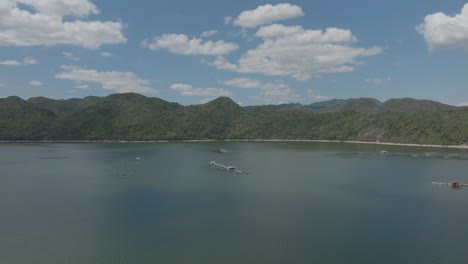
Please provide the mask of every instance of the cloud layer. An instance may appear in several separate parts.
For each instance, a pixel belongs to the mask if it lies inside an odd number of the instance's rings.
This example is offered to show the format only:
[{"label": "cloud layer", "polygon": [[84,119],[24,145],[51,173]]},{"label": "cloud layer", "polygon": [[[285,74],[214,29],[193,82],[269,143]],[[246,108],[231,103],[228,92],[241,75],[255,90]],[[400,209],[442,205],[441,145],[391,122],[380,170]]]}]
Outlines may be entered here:
[{"label": "cloud layer", "polygon": [[297,102],[301,101],[301,97],[297,94],[287,85],[282,83],[262,82],[258,80],[249,78],[238,78],[220,82],[225,85],[237,88],[246,89],[256,89],[260,91],[258,96],[251,96],[250,99],[261,101],[268,104],[277,104],[291,102]]},{"label": "cloud layer", "polygon": [[9,66],[15,66],[30,65],[39,64],[39,61],[31,57],[25,57],[22,61],[14,60],[8,60],[0,61],[0,65]]},{"label": "cloud layer", "polygon": [[142,46],[147,48],[151,50],[155,50],[164,49],[172,53],[180,54],[185,55],[226,55],[239,48],[237,44],[233,43],[225,42],[221,40],[216,42],[212,41],[205,41],[199,38],[194,37],[190,39],[187,35],[183,34],[165,34],[161,36],[156,36],[152,43],[146,40],[142,42]]},{"label": "cloud layer", "polygon": [[29,85],[33,86],[37,86],[35,87],[40,86],[44,85],[43,84],[42,82],[38,81],[31,81],[30,80]]},{"label": "cloud layer", "polygon": [[[126,39],[122,32],[124,25],[120,22],[102,21],[86,21],[81,18],[100,12],[95,5],[88,0],[68,0],[64,1],[56,0],[2,0],[0,3],[0,46],[38,46],[71,45],[91,49],[96,49],[105,44],[110,44],[125,43]],[[17,4],[22,4],[26,5],[35,11],[35,13],[25,9],[21,9]],[[78,17],[79,19],[70,19],[70,17]]]},{"label": "cloud layer", "polygon": [[424,22],[417,27],[417,31],[424,36],[424,38],[427,43],[430,50],[436,50],[452,48],[462,48],[468,51],[468,4],[465,4],[460,13],[452,17],[440,12],[428,15],[425,17]]},{"label": "cloud layer", "polygon": [[229,96],[233,96],[232,95],[229,91],[223,89],[215,88],[195,88],[191,85],[187,84],[174,84],[170,86],[170,89],[184,96],[191,96],[210,97]]},{"label": "cloud layer", "polygon": [[352,44],[356,43],[357,39],[350,30],[346,30],[337,28],[328,28],[324,30],[307,30],[299,26],[286,26],[278,24],[262,27],[254,35],[264,41],[254,49],[248,51],[240,58],[236,64],[230,63],[224,57],[219,56],[211,63],[215,68],[241,73],[255,73],[274,76],[290,76],[297,80],[305,80],[309,79],[314,75],[324,73],[333,73],[353,71],[357,65],[363,63],[357,58],[376,55],[383,51],[378,47],[368,48],[353,47]]},{"label": "cloud layer", "polygon": [[234,20],[234,24],[241,27],[248,28],[254,28],[261,25],[270,24],[276,21],[284,20],[289,19],[296,17],[303,16],[304,14],[300,6],[284,3],[274,5],[274,6],[270,4],[259,6],[255,9],[241,12],[238,17]]},{"label": "cloud layer", "polygon": [[65,58],[70,59],[68,60],[79,61],[80,59],[80,58],[69,52],[62,52],[62,54],[63,54]]},{"label": "cloud layer", "polygon": [[75,81],[80,85],[80,89],[85,88],[84,83],[97,83],[101,85],[103,89],[109,90],[115,92],[122,93],[126,92],[147,93],[155,93],[154,89],[150,87],[150,81],[138,77],[135,73],[131,72],[105,71],[99,71],[92,69],[87,69],[76,66],[71,66],[63,65],[61,68],[65,70],[55,75],[55,79],[63,79]]}]

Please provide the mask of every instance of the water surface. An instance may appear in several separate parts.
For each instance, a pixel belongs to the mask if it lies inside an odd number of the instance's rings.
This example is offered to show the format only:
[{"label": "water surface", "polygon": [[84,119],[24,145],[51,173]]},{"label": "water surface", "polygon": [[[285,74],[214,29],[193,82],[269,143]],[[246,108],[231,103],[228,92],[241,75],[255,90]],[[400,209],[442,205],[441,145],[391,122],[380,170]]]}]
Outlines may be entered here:
[{"label": "water surface", "polygon": [[[0,144],[0,264],[58,263],[311,263],[468,263],[468,189],[453,190],[445,186],[431,185],[432,181],[443,182],[458,180],[468,182],[468,153],[463,150],[453,150],[329,143],[214,143],[115,144]],[[245,173],[239,175],[211,168],[210,161],[236,166]]]}]

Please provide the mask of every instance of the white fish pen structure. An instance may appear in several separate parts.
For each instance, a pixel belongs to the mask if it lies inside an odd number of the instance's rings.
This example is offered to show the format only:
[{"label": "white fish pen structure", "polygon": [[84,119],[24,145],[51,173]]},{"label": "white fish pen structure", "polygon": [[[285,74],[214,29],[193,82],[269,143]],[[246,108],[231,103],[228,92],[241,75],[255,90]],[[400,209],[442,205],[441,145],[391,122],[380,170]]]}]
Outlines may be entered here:
[{"label": "white fish pen structure", "polygon": [[236,174],[241,174],[242,172],[242,171],[233,166],[229,166],[215,162],[216,161],[211,161],[210,164],[210,166],[216,169],[225,170],[231,172],[238,173]]},{"label": "white fish pen structure", "polygon": [[458,189],[462,187],[468,187],[468,184],[464,184],[458,181],[453,181],[448,183],[440,182],[432,182],[432,184],[437,185],[447,185],[454,189]]}]

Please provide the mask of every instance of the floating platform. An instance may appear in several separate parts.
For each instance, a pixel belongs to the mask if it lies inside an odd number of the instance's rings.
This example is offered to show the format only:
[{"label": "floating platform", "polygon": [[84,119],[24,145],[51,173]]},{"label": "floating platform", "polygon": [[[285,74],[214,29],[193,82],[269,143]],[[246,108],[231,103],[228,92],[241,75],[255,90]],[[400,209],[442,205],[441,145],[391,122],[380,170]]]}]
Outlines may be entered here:
[{"label": "floating platform", "polygon": [[231,172],[238,173],[236,174],[241,174],[242,172],[242,171],[238,169],[234,166],[229,166],[215,162],[216,161],[211,161],[210,164],[210,166],[217,169],[224,170]]},{"label": "floating platform", "polygon": [[468,184],[464,184],[459,181],[453,181],[448,183],[440,182],[432,182],[432,184],[439,185],[447,185],[454,189],[458,189],[462,187],[468,187]]}]

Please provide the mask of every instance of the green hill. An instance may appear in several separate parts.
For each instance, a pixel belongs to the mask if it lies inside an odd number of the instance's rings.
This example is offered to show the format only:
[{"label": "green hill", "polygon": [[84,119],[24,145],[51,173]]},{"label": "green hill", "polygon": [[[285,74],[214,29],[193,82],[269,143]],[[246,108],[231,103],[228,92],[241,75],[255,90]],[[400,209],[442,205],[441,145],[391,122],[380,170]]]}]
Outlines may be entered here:
[{"label": "green hill", "polygon": [[456,107],[429,100],[420,100],[409,98],[403,98],[401,99],[390,99],[385,102],[382,106],[382,111],[403,112],[411,112],[430,111],[434,111],[454,109]]},{"label": "green hill", "polygon": [[468,144],[468,108],[450,106],[427,100],[403,99],[392,99],[382,103],[375,99],[369,98],[342,100],[334,100],[303,106],[291,103],[292,110],[286,107],[262,106],[243,108],[227,97],[221,97],[205,104],[186,106],[132,93],[110,95],[106,97],[87,97],[82,99],[55,100],[42,97],[31,98],[27,102],[18,97],[0,98],[0,140],[113,140],[138,141],[143,140],[244,139],[314,139],[371,141],[449,145]]},{"label": "green hill", "polygon": [[42,108],[47,109],[51,111],[57,115],[69,114],[74,113],[89,107],[102,100],[102,97],[91,96],[81,99],[75,98],[63,100],[63,99],[56,100],[43,97],[32,97],[26,101],[38,108]]},{"label": "green hill", "polygon": [[52,123],[55,116],[54,113],[46,109],[38,108],[18,97],[13,96],[4,99],[0,99],[0,140],[37,140],[45,138],[47,136],[48,130]]},{"label": "green hill", "polygon": [[[65,117],[57,118],[49,133],[49,139],[96,140],[136,140],[165,139],[172,138],[174,135],[168,135],[168,127],[174,126],[178,110],[183,107],[179,104],[167,102],[158,98],[148,98],[139,94],[130,93],[126,94],[117,94],[111,95],[88,107],[82,110]],[[152,137],[156,134],[158,138]]]}]

